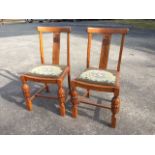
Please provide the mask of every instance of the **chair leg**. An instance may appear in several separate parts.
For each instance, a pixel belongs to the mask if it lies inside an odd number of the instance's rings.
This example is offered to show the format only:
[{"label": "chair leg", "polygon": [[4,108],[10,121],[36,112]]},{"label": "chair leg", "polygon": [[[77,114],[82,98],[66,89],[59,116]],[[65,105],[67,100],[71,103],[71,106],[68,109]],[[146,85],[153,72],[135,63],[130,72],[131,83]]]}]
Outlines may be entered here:
[{"label": "chair leg", "polygon": [[46,92],[49,92],[49,87],[47,83],[45,83],[45,88]]},{"label": "chair leg", "polygon": [[90,97],[90,92],[88,88],[87,91],[86,97],[90,98],[88,97]]},{"label": "chair leg", "polygon": [[70,76],[70,72],[69,70],[68,77],[68,84],[69,90],[69,94],[71,94],[71,80]]},{"label": "chair leg", "polygon": [[59,100],[60,110],[60,114],[61,116],[65,116],[66,111],[65,108],[65,95],[64,90],[62,86],[62,84],[60,81],[58,84],[58,94]]},{"label": "chair leg", "polygon": [[29,111],[32,111],[32,101],[30,99],[30,89],[24,78],[24,77],[21,78],[23,85],[22,83],[22,88],[25,99],[26,103],[26,106]]},{"label": "chair leg", "polygon": [[116,127],[116,115],[119,111],[120,105],[120,99],[118,95],[117,95],[113,97],[112,102],[112,114],[111,121],[112,125],[111,123],[113,129],[114,128]]},{"label": "chair leg", "polygon": [[72,88],[71,94],[72,108],[72,117],[76,118],[78,114],[78,95],[75,87],[73,85]]}]

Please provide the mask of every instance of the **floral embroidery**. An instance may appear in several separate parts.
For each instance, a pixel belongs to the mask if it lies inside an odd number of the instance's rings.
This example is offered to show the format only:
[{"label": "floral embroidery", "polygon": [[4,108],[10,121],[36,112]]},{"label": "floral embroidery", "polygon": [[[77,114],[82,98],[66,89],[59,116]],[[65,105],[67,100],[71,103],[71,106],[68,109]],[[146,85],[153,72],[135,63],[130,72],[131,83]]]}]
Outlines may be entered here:
[{"label": "floral embroidery", "polygon": [[46,65],[41,65],[43,66],[39,66],[34,68],[29,72],[32,74],[42,75],[47,76],[58,76],[62,73],[62,69],[58,66]]},{"label": "floral embroidery", "polygon": [[80,75],[80,77],[78,78],[85,80],[87,80],[95,82],[101,82],[110,84],[114,84],[116,79],[116,77],[111,73],[107,71],[101,70],[88,70],[84,72]]}]

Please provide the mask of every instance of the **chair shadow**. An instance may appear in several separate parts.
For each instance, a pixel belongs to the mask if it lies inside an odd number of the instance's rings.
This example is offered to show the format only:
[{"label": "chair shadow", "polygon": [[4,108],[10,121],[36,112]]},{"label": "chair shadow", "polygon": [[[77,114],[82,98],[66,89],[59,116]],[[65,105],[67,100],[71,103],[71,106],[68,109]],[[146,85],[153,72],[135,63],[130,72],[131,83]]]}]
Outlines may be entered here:
[{"label": "chair shadow", "polygon": [[[89,107],[85,107],[81,105],[78,106],[79,110],[78,108],[79,114],[80,115],[81,115],[88,118],[93,119],[93,120],[98,122],[106,126],[111,127],[111,123],[105,121],[104,118],[103,116],[101,120],[100,117],[100,111],[104,109],[97,107],[96,106],[95,110],[91,108],[91,107],[89,104],[90,108]],[[94,115],[92,117],[92,115],[87,113],[86,111],[85,113],[83,109],[88,110],[94,111]],[[101,104],[101,101],[105,100],[106,101],[108,100],[103,98],[98,98],[97,100],[97,104]]]},{"label": "chair shadow", "polygon": [[[23,105],[24,100],[20,97],[22,96],[22,93],[18,91],[21,89],[19,83],[20,85],[20,82],[18,76],[14,74],[10,71],[5,69],[0,69],[0,76],[9,80],[11,81],[4,86],[0,88],[0,96],[7,101],[9,101],[9,103],[14,103],[23,108],[25,108],[24,103]],[[22,100],[18,101],[17,98],[21,98]]]},{"label": "chair shadow", "polygon": [[[8,70],[2,69],[0,69],[0,76],[9,80],[11,81],[4,86],[0,88],[0,96],[4,99],[10,103],[13,103],[22,108],[26,110],[25,100],[21,88],[21,82],[19,76],[15,74]],[[33,105],[38,106],[44,108],[49,111],[50,111],[59,116],[59,107],[58,100],[53,100],[37,98],[33,100]],[[100,114],[99,115],[100,111],[101,108],[96,107],[95,112],[93,109],[79,105],[79,115],[92,119],[92,115],[91,117],[86,111],[85,113],[83,109],[94,111],[93,121],[94,120],[107,126],[109,126],[111,125],[107,122],[99,118]],[[71,116],[71,104],[70,99],[69,99],[66,104],[66,114],[70,116]],[[99,105],[101,103],[101,99],[106,101],[110,101],[108,100],[103,98],[99,98],[99,97],[94,96],[92,97],[97,98],[98,101],[97,101]],[[32,92],[31,91],[32,95],[40,86],[36,85],[33,85]],[[53,93],[57,94],[57,89],[54,85],[52,91],[50,91],[50,93],[47,93],[48,96],[51,93]],[[30,82],[30,87],[32,87],[31,83]],[[65,90],[68,88],[64,87]],[[45,93],[44,91],[43,93]]]}]

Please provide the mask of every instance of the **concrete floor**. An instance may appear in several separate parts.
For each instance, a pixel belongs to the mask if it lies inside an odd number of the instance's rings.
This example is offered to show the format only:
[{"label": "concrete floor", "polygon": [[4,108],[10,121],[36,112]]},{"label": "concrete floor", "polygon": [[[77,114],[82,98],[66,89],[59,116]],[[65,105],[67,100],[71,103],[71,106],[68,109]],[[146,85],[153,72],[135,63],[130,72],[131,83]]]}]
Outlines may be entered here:
[{"label": "concrete floor", "polygon": [[[79,22],[71,23],[67,22],[55,23],[44,23],[40,24],[36,23],[30,24],[20,24],[0,25],[0,134],[107,134],[155,134],[155,54],[155,31],[151,30],[137,29],[127,25],[120,25],[109,22]],[[33,101],[33,112],[26,111],[19,77],[22,72],[26,72],[34,66],[40,63],[39,50],[39,44],[38,35],[35,29],[37,25],[72,26],[71,43],[71,67],[72,78],[76,77],[85,67],[87,44],[87,35],[85,31],[87,26],[102,26],[125,27],[129,27],[130,31],[126,39],[126,45],[124,49],[122,66],[121,67],[121,109],[118,115],[118,124],[115,130],[110,127],[111,112],[107,110],[81,104],[79,106],[79,115],[77,119],[73,119],[70,112],[71,106],[70,102],[66,103],[67,114],[64,118],[59,116],[58,109],[58,102],[39,98]],[[91,64],[98,66],[100,48],[100,37],[95,36],[93,43]],[[111,46],[109,66],[112,67],[116,64],[117,53],[118,49],[119,37],[114,37],[112,46]],[[92,96],[91,98],[101,103],[110,104],[111,94],[91,92]],[[51,62],[51,34],[45,34],[45,47],[47,62]],[[65,35],[62,35],[61,61],[64,65],[66,58]],[[50,88],[52,94],[57,94],[57,88],[55,85],[51,85]],[[30,83],[33,93],[40,85]],[[65,81],[64,85],[67,89],[67,82]],[[79,92],[84,92],[80,88]]]}]

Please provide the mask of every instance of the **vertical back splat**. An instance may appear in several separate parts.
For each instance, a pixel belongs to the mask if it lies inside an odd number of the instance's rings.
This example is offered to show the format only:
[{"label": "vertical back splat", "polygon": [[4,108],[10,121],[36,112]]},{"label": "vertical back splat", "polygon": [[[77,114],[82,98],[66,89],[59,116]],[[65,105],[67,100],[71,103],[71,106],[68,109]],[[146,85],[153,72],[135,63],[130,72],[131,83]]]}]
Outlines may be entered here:
[{"label": "vertical back splat", "polygon": [[53,55],[52,60],[53,64],[59,64],[59,60],[60,50],[60,33],[53,33]]},{"label": "vertical back splat", "polygon": [[101,50],[100,60],[99,64],[99,68],[102,69],[106,69],[107,68],[108,60],[110,46],[111,36],[110,34],[105,34],[103,37],[102,45]]}]

